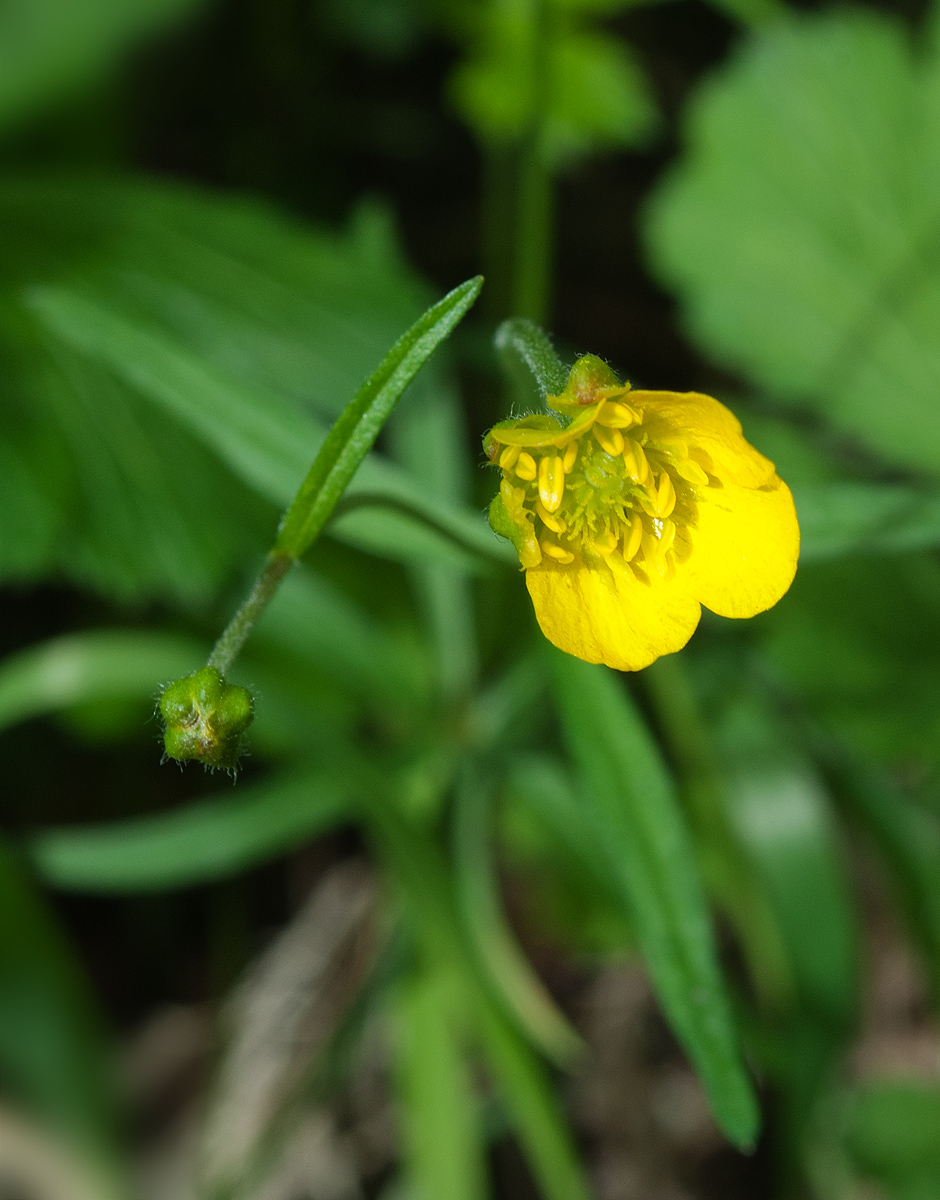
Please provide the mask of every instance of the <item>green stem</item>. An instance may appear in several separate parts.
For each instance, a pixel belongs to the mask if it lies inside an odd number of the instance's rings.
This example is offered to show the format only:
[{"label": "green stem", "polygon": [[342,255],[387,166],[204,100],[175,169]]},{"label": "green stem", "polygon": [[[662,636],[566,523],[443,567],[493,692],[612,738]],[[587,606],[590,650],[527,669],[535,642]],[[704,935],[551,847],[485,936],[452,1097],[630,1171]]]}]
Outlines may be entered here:
[{"label": "green stem", "polygon": [[273,597],[280,583],[295,560],[289,555],[272,553],[249,594],[217,641],[209,657],[207,665],[216,668],[223,678],[247,639],[254,625]]},{"label": "green stem", "polygon": [[553,221],[553,182],[545,161],[545,118],[549,102],[550,77],[548,11],[546,0],[532,0],[532,57],[531,61],[533,106],[529,131],[522,145],[518,163],[515,274],[513,294],[513,315],[528,318],[540,324],[546,324],[550,302],[552,265]]}]

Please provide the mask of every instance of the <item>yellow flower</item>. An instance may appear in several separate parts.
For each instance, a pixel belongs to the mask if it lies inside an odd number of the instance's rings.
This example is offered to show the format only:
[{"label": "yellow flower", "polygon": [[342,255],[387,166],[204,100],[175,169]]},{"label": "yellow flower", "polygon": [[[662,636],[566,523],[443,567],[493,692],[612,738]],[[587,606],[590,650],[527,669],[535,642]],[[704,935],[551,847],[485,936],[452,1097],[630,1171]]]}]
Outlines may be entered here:
[{"label": "yellow flower", "polygon": [[582,659],[624,670],[637,670],[685,645],[699,623],[702,605],[726,617],[750,617],[773,606],[788,589],[796,570],[800,535],[791,494],[770,463],[743,438],[739,421],[720,403],[705,394],[631,390],[599,359],[586,355],[574,365],[564,392],[547,400],[555,415],[538,415],[500,423],[487,436],[484,449],[502,473],[501,489],[490,508],[490,525],[515,544],[542,632],[559,648]]}]

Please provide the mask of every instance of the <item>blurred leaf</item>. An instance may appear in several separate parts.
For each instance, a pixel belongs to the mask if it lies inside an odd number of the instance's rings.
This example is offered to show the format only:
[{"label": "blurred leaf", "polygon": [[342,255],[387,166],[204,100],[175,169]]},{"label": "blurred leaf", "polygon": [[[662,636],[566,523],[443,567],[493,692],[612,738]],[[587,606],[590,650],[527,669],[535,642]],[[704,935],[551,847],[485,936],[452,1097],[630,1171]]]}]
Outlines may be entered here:
[{"label": "blurred leaf", "polygon": [[903,486],[858,484],[844,482],[801,486],[793,488],[800,524],[800,561],[805,563],[850,556],[898,553],[940,546],[940,494]]},{"label": "blurred leaf", "polygon": [[940,608],[940,567],[931,555],[867,557],[801,568],[785,603],[760,620],[765,646],[775,669],[798,694],[806,708],[822,726],[848,744],[859,756],[889,765],[929,767],[940,761],[940,634],[936,618]]},{"label": "blurred leaf", "polygon": [[883,456],[918,468],[940,469],[940,407],[935,403],[940,372],[940,278],[935,269],[940,169],[940,57],[932,45],[915,58],[903,23],[867,9],[793,17],[766,27],[696,95],[689,114],[686,155],[654,199],[647,238],[657,271],[681,294],[691,332],[712,355],[778,396],[818,408]]},{"label": "blurred leaf", "polygon": [[205,657],[205,647],[194,639],[165,634],[113,630],[68,635],[28,648],[0,662],[0,729],[34,717],[86,702],[108,699],[155,698],[161,681],[175,678],[191,670],[193,663]]},{"label": "blurred leaf", "polygon": [[310,773],[241,787],[232,795],[218,794],[165,813],[102,825],[50,828],[31,834],[27,844],[29,858],[46,883],[60,890],[97,893],[149,893],[188,887],[230,877],[282,855],[348,818],[354,807],[351,781],[326,773]]},{"label": "blurred leaf", "polygon": [[786,728],[752,697],[740,698],[721,714],[716,732],[724,773],[731,823],[768,898],[793,969],[803,1017],[822,1022],[845,1037],[854,1016],[859,985],[857,932],[851,896],[827,795],[810,762],[792,747]]},{"label": "blurred leaf", "polygon": [[[8,177],[0,182],[0,223],[5,231],[0,276],[0,344],[7,364],[0,385],[0,466],[10,458],[12,478],[0,484],[0,496],[17,478],[15,541],[0,539],[0,568],[32,577],[60,566],[85,585],[127,596],[166,594],[192,602],[217,589],[224,574],[265,550],[277,509],[291,499],[324,432],[312,411],[332,420],[397,336],[424,309],[425,293],[401,266],[383,216],[363,210],[348,235],[334,235],[298,225],[259,204],[165,184],[65,175]],[[474,564],[506,553],[479,515],[425,503],[402,474],[374,473],[360,472],[359,508],[335,519],[334,530],[372,551]],[[96,314],[132,359],[116,364],[54,334],[24,308],[24,297],[45,288],[63,289]],[[433,363],[413,387],[432,390],[442,385],[442,371]],[[226,408],[239,436],[225,436]],[[215,428],[202,408],[213,405],[219,423]]]},{"label": "blurred leaf", "polygon": [[498,145],[517,143],[530,133],[536,120],[541,125],[542,153],[551,166],[593,151],[642,143],[656,126],[657,114],[643,75],[628,46],[608,34],[588,28],[584,22],[586,5],[523,3],[487,3],[476,7],[469,53],[450,83],[459,112],[484,143]]},{"label": "blurred leaf", "polygon": [[909,925],[924,954],[935,1006],[940,1006],[940,816],[907,795],[869,766],[863,769],[830,752],[826,756],[828,765],[839,780],[842,794],[852,814],[862,825],[886,863]]},{"label": "blurred leaf", "polygon": [[457,901],[470,942],[490,986],[531,1042],[550,1057],[563,1063],[582,1050],[581,1040],[563,1015],[529,963],[518,944],[504,913],[490,850],[489,797],[486,783],[468,769],[458,788],[454,835]]},{"label": "blurred leaf", "polygon": [[99,1152],[114,1151],[115,1129],[103,1027],[81,968],[41,895],[5,845],[0,845],[0,1068],[8,1085],[56,1127],[79,1137]]},{"label": "blurred leaf", "polygon": [[93,83],[123,52],[146,35],[171,24],[182,15],[201,4],[200,0],[83,0],[7,0],[0,9],[0,128],[7,126],[81,86]]},{"label": "blurred leaf", "polygon": [[372,832],[392,872],[420,936],[429,961],[447,964],[462,978],[468,1008],[490,1068],[538,1183],[547,1200],[588,1200],[588,1191],[572,1140],[543,1066],[491,998],[480,978],[478,966],[469,950],[457,909],[447,864],[426,829],[402,818],[378,787],[365,790],[362,797]]},{"label": "blurred leaf", "polygon": [[897,1079],[874,1081],[856,1089],[847,1106],[845,1138],[849,1150],[862,1172],[891,1185],[891,1194],[906,1198],[918,1195],[926,1200],[940,1188],[940,1089],[930,1083]]},{"label": "blurred leaf", "polygon": [[[161,335],[126,319],[119,313],[58,288],[33,291],[30,308],[61,337],[119,372],[127,381],[187,425],[242,478],[262,494],[284,504],[292,500],[311,458],[325,441],[322,427],[292,404],[263,393],[254,393],[223,377]],[[366,460],[347,496],[358,506],[391,506],[401,514],[417,514],[427,528],[445,533],[444,554],[474,553],[495,561],[509,561],[502,548],[478,515],[455,509],[426,495],[418,484],[386,462]],[[347,501],[340,524],[330,531],[372,550],[383,550],[382,542],[368,536],[372,513],[355,511]],[[391,554],[427,556],[427,537],[410,540],[406,533],[384,548]],[[365,539],[356,535],[365,526]]]},{"label": "blurred leaf", "polygon": [[567,739],[588,788],[588,793],[616,867],[616,883],[620,888],[659,996],[669,1020],[702,1077],[716,1117],[730,1138],[739,1145],[751,1145],[757,1133],[758,1111],[750,1081],[742,1063],[721,980],[712,930],[691,844],[680,813],[671,780],[648,730],[613,673],[556,652],[551,652],[557,698]]},{"label": "blurred leaf", "polygon": [[445,970],[414,970],[397,986],[397,1033],[396,1052],[400,1102],[400,1119],[403,1124],[406,1170],[419,1200],[481,1200],[490,1193],[486,1182],[485,1149],[479,1106],[466,1056],[460,1009],[464,1006],[459,977]]},{"label": "blurred leaf", "polygon": [[478,276],[461,285],[427,310],[415,324],[403,334],[344,409],[320,447],[313,463],[282,521],[273,552],[300,558],[320,533],[356,472],[370,451],[396,403],[433,351],[448,337],[479,295],[483,280]]}]

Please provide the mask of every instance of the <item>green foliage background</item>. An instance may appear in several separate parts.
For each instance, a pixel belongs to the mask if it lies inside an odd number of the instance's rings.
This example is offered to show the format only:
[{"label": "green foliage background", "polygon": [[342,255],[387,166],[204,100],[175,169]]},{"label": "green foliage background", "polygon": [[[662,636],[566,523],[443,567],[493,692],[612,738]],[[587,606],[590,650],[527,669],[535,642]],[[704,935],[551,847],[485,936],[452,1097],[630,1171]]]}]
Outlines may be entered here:
[{"label": "green foliage background", "polygon": [[[637,958],[729,1144],[761,1153],[749,1195],[926,1198],[940,1191],[940,1078],[861,1076],[851,1065],[861,1014],[871,891],[890,897],[936,1004],[940,1001],[940,10],[790,7],[763,0],[647,5],[621,0],[329,0],[275,6],[231,0],[15,0],[0,9],[0,568],[4,610],[0,705],[5,767],[0,856],[0,1097],[91,1165],[101,1195],[132,1196],[134,1150],[109,1069],[116,1039],[172,991],[188,931],[165,934],[176,903],[233,904],[239,936],[210,933],[190,1000],[218,1004],[270,929],[298,907],[281,901],[246,916],[259,883],[283,896],[287,864],[316,843],[329,861],[367,853],[382,880],[376,954],[300,1093],[271,1112],[235,1176],[200,1178],[200,1197],[252,1196],[299,1104],[330,1102],[342,1085],[341,1061],[373,1012],[386,1014],[400,1145],[391,1177],[368,1181],[371,1195],[464,1200],[511,1194],[491,1151],[508,1136],[521,1148],[533,1193],[551,1200],[604,1196],[565,1105],[564,1075],[583,1068],[583,1038],[531,962],[503,883],[523,892],[557,958],[585,969]],[[552,652],[533,625],[514,557],[482,517],[492,481],[480,467],[479,436],[499,416],[538,405],[578,350],[603,355],[645,387],[706,389],[728,403],[795,493],[804,541],[796,584],[774,611],[744,625],[707,617],[688,649],[629,679]],[[230,675],[258,697],[249,758],[238,781],[162,768],[152,708],[160,684],[198,668],[259,567],[287,507],[337,419],[395,342],[442,293],[482,268],[488,280],[479,305],[409,387],[316,541],[281,587]],[[141,963],[94,921],[116,911],[161,966],[129,987]],[[589,271],[611,272],[607,306],[572,301]],[[175,79],[189,71],[194,110],[172,120]],[[591,202],[605,207],[603,256],[590,260]],[[233,91],[241,98],[216,139],[211,126]],[[688,68],[681,88],[669,87],[670,54]],[[422,71],[426,115],[407,89]],[[687,39],[708,34],[714,45],[696,58]],[[636,180],[624,205],[621,169]]]}]

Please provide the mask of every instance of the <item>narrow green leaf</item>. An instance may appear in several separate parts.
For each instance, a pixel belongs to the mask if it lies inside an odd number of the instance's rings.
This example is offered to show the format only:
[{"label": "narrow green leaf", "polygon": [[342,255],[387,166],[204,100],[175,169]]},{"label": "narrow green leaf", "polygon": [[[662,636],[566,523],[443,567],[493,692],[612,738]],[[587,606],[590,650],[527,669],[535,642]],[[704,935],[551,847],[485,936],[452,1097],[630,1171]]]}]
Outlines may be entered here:
[{"label": "narrow green leaf", "polygon": [[548,1200],[590,1200],[590,1193],[571,1134],[547,1073],[529,1046],[495,1007],[482,1001],[477,1005],[485,1053],[542,1194]]},{"label": "narrow green leaf", "polygon": [[524,955],[513,934],[502,907],[495,870],[491,859],[488,820],[489,797],[486,785],[476,774],[467,771],[458,790],[454,834],[457,898],[464,924],[486,979],[524,1033],[548,1056],[563,1064],[582,1049],[581,1040],[556,1005]]},{"label": "narrow green leaf", "polygon": [[25,847],[35,868],[50,886],[69,891],[99,893],[149,893],[191,886],[230,877],[270,860],[315,837],[348,817],[353,809],[349,786],[331,776],[310,774],[241,788],[234,794],[215,795],[170,812],[97,826],[48,828],[30,836]]},{"label": "narrow green leaf", "polygon": [[678,808],[673,784],[645,725],[612,671],[551,651],[556,691],[567,740],[583,775],[617,870],[617,880],[666,1014],[701,1075],[717,1119],[729,1137],[740,1146],[752,1145],[758,1129],[758,1109],[751,1084],[742,1062],[721,981],[712,929],[690,840]]},{"label": "narrow green leaf", "polygon": [[533,1051],[490,997],[473,956],[469,952],[456,906],[449,873],[439,849],[424,829],[403,821],[387,798],[376,791],[363,794],[374,836],[388,859],[405,901],[416,921],[427,953],[431,959],[452,963],[465,982],[466,992],[491,1071],[505,1099],[509,1115],[546,1200],[588,1200],[589,1193],[572,1138],[546,1072]]},{"label": "narrow green leaf", "polygon": [[441,968],[414,971],[397,987],[397,1073],[401,1100],[400,1109],[406,1152],[406,1168],[417,1200],[483,1200],[488,1194],[483,1133],[470,1071],[462,1044],[460,976]]},{"label": "narrow green leaf", "polygon": [[205,653],[205,647],[194,639],[165,634],[128,631],[106,631],[67,635],[21,651],[0,663],[0,730],[28,719],[84,702],[116,698],[144,698],[155,696],[159,681],[171,679],[186,673]]},{"label": "narrow green leaf", "polygon": [[429,309],[399,340],[339,417],[324,442],[282,523],[274,551],[299,559],[319,534],[355,473],[371,449],[396,403],[435,348],[451,333],[479,295],[484,280],[479,276],[462,284]]},{"label": "narrow green leaf", "polygon": [[[49,331],[69,345],[110,367],[118,376],[190,429],[252,488],[281,505],[289,504],[326,435],[324,429],[298,405],[275,393],[241,385],[155,327],[68,288],[33,288],[28,297],[30,308]],[[425,558],[449,552],[451,559],[471,565],[483,560],[509,563],[516,557],[491,531],[482,516],[432,496],[404,472],[373,454],[362,463],[343,501],[363,511],[345,511],[331,526],[331,532],[367,549],[399,556]],[[413,525],[410,514],[418,514],[422,524],[412,533],[405,523]]]}]

